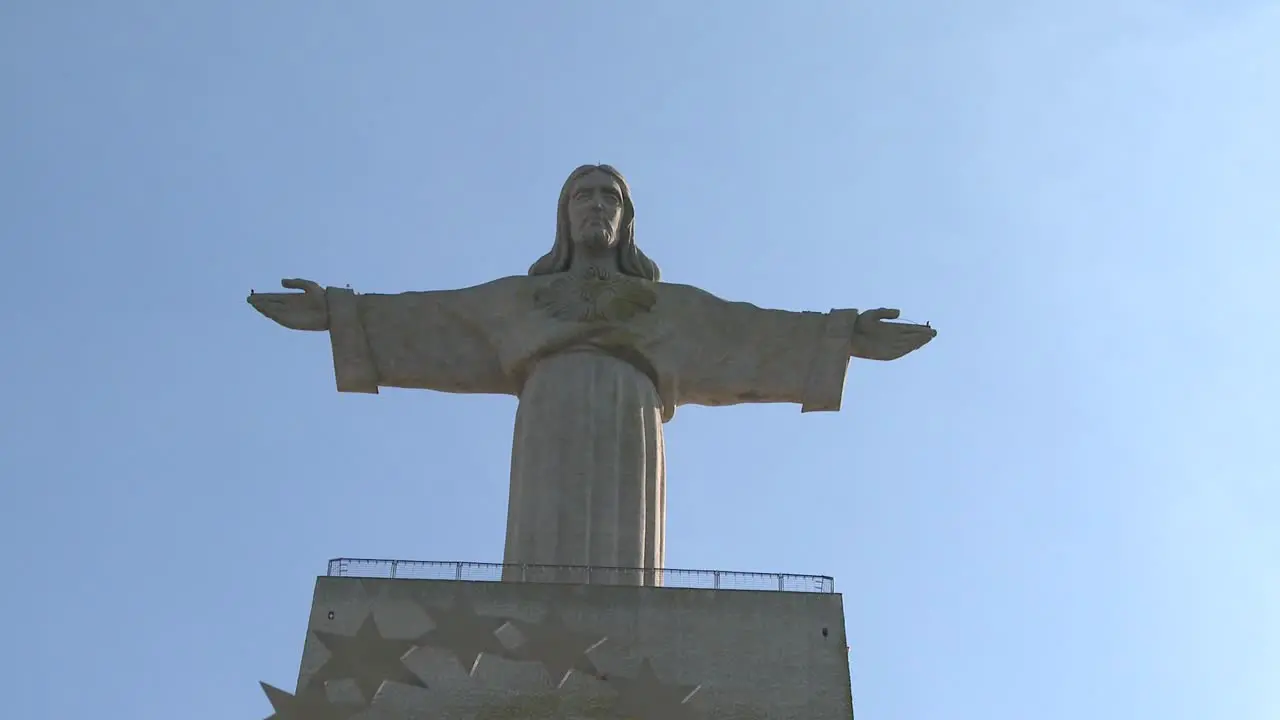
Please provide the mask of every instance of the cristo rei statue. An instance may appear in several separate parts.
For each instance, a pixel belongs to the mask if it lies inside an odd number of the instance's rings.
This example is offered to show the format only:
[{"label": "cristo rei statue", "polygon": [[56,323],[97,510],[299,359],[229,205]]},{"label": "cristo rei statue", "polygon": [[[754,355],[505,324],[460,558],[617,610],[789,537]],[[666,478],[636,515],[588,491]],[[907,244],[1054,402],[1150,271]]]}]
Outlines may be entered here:
[{"label": "cristo rei statue", "polygon": [[[791,312],[726,301],[692,286],[660,282],[659,267],[639,249],[634,236],[634,209],[626,180],[610,165],[586,165],[573,170],[560,192],[554,246],[523,275],[507,277],[464,289],[365,295],[300,279],[284,280],[283,287],[302,292],[250,293],[248,303],[284,328],[329,332],[338,391],[376,394],[383,387],[513,395],[519,399],[511,458],[510,493],[504,563],[511,565],[569,565],[651,570],[664,568],[666,478],[663,426],[682,404],[796,403],[805,411],[838,411],[849,359],[895,360],[927,344],[937,333],[932,327],[895,322],[898,310]],[[654,583],[652,572],[628,582]]]}]

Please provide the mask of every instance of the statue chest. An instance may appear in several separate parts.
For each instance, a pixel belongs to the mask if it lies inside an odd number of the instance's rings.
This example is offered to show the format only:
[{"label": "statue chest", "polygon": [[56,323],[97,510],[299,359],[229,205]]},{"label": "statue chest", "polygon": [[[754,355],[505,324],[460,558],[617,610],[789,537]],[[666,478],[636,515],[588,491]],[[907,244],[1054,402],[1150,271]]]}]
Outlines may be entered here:
[{"label": "statue chest", "polygon": [[564,274],[550,279],[547,283],[534,291],[532,301],[535,310],[548,318],[567,323],[593,325],[624,325],[650,313],[658,299],[651,282],[614,272],[588,268],[585,272]]}]

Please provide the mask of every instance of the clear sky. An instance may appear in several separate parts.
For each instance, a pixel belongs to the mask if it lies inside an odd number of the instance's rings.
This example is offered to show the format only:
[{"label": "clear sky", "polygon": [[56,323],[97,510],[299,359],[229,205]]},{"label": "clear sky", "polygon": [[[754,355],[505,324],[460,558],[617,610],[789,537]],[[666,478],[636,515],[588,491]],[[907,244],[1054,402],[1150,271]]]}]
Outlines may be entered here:
[{"label": "clear sky", "polygon": [[270,713],[256,681],[293,687],[314,579],[332,556],[500,560],[514,399],[397,391],[370,396],[336,394],[326,337],[279,329],[243,302],[293,276],[375,292],[458,287],[521,272],[552,243],[555,198],[566,173],[583,162],[614,163],[633,184],[639,242],[669,278],[730,298],[790,309],[892,306],[941,330],[935,343],[899,362],[852,364],[842,413],[801,415],[795,406],[684,407],[669,427],[669,566],[833,574],[845,596],[855,705],[861,720],[1274,719],[1280,716],[1280,486],[1276,314],[1280,291],[1280,3],[1239,0],[648,2],[228,2],[7,0],[0,9],[0,408],[0,596],[6,717],[254,720]]}]

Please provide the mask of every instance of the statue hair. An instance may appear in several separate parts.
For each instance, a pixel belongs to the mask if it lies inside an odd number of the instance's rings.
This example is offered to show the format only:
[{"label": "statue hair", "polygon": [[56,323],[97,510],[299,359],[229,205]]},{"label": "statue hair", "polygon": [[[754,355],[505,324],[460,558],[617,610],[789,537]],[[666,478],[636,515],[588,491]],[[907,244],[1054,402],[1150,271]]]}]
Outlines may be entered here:
[{"label": "statue hair", "polygon": [[634,230],[634,209],[628,184],[619,171],[609,165],[582,165],[571,173],[562,188],[557,206],[557,218],[555,239],[552,249],[529,268],[529,275],[544,275],[565,272],[571,265],[574,245],[571,236],[571,228],[568,215],[568,201],[574,185],[579,178],[593,171],[605,172],[617,182],[622,193],[623,211],[614,250],[618,253],[618,263],[621,273],[657,282],[660,278],[660,271],[656,263],[643,253],[635,243]]}]

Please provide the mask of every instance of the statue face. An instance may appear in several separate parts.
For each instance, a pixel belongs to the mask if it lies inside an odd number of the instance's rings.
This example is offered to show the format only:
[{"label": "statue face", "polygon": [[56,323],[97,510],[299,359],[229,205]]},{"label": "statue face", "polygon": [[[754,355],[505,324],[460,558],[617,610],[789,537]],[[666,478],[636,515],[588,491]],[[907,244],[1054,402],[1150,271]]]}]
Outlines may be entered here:
[{"label": "statue face", "polygon": [[570,192],[567,207],[571,238],[575,244],[595,251],[612,248],[616,244],[622,219],[624,203],[622,189],[612,176],[605,172],[597,170],[587,173],[576,180]]}]

